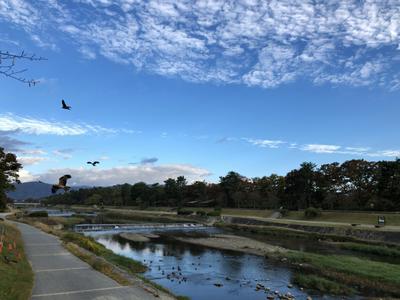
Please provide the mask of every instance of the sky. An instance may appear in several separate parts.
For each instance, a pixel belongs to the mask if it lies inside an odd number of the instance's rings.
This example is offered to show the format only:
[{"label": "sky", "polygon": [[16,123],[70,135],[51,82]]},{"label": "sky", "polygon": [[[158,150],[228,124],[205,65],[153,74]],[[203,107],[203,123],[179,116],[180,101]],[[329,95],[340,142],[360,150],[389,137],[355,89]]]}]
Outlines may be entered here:
[{"label": "sky", "polygon": [[[104,186],[142,181],[152,183],[183,175],[191,182],[197,180],[215,182],[229,171],[234,170],[247,177],[258,177],[275,173],[283,175],[308,160],[318,164],[343,161],[351,159],[392,160],[400,156],[400,100],[400,2],[388,0],[371,1],[243,0],[164,1],[108,0],[0,0],[0,51],[24,52],[47,58],[42,61],[17,61],[16,68],[27,69],[23,76],[40,80],[34,88],[0,75],[0,146],[17,154],[24,167],[20,174],[22,181],[40,180],[51,183],[64,174],[72,174],[72,185]],[[70,111],[61,109],[61,98],[73,107]],[[95,168],[85,163],[98,159],[100,163]]]}]

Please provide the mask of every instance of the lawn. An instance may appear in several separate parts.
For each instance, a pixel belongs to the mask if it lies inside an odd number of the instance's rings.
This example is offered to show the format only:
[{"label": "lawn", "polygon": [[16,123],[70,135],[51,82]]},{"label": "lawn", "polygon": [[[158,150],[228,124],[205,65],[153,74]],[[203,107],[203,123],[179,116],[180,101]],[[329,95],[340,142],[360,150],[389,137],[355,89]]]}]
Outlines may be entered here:
[{"label": "lawn", "polygon": [[[33,282],[33,274],[29,262],[25,256],[21,236],[17,228],[2,221],[0,221],[0,236],[4,233],[0,240],[3,244],[2,250],[0,254],[0,299],[5,300],[26,300],[30,298]],[[7,257],[10,261],[9,262],[5,261]],[[12,249],[9,249],[10,245],[12,245]],[[14,241],[16,246],[14,249]]]}]

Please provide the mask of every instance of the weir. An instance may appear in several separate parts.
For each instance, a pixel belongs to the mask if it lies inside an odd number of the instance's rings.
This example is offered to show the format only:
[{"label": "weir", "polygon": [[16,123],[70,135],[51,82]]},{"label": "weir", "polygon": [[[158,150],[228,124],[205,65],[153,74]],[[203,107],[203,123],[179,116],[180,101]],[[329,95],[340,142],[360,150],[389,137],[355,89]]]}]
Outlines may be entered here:
[{"label": "weir", "polygon": [[74,231],[78,232],[95,231],[124,231],[146,229],[178,229],[201,228],[206,228],[206,226],[201,224],[191,223],[174,223],[168,224],[156,223],[148,224],[150,223],[143,224],[139,224],[134,224],[78,224],[74,226]]}]

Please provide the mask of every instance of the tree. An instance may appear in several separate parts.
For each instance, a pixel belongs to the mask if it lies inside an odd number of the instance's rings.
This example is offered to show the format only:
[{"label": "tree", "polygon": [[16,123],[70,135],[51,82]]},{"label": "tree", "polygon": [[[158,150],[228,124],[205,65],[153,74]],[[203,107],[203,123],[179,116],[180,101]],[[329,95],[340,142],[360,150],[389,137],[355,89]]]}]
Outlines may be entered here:
[{"label": "tree", "polygon": [[99,205],[101,204],[103,199],[101,195],[96,193],[94,194],[93,194],[84,200],[85,205]]},{"label": "tree", "polygon": [[238,173],[231,171],[225,176],[220,177],[220,185],[226,193],[228,205],[229,207],[233,207],[235,206],[235,202],[234,195],[235,193],[240,191],[241,187],[242,184],[245,178],[241,175]]},{"label": "tree", "polygon": [[292,209],[306,208],[311,206],[314,194],[315,190],[316,192],[315,171],[316,165],[309,162],[305,162],[301,164],[299,169],[290,171],[286,176],[285,180],[286,184],[285,192],[287,199],[287,208]]},{"label": "tree", "polygon": [[18,173],[22,166],[21,164],[17,162],[16,154],[8,153],[4,152],[4,149],[0,147],[0,211],[6,208],[7,199],[6,192],[14,189],[14,184],[15,182],[19,183],[19,175]]},{"label": "tree", "polygon": [[187,181],[184,176],[180,176],[176,178],[177,196],[177,205],[180,209],[181,208],[183,204],[183,200],[185,196]]},{"label": "tree", "polygon": [[20,53],[12,53],[5,51],[0,50],[0,74],[26,84],[30,86],[34,86],[40,81],[33,79],[27,79],[21,75],[28,70],[25,68],[17,68],[17,61],[36,61],[47,60],[42,57],[38,57],[34,54],[27,54],[23,51]]}]

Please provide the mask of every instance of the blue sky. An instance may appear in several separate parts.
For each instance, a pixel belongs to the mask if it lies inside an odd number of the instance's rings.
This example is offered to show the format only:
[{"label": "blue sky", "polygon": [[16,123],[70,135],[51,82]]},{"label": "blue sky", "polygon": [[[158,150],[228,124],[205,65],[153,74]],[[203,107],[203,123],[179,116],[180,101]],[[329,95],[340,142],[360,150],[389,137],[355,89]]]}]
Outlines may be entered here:
[{"label": "blue sky", "polygon": [[[21,176],[24,181],[37,180],[51,182],[65,173],[71,173],[75,185],[108,185],[127,182],[161,182],[167,178],[184,175],[190,180],[215,181],[232,169],[248,177],[268,175],[272,173],[284,174],[304,161],[312,161],[319,164],[356,158],[372,160],[395,159],[400,153],[398,112],[400,108],[399,97],[400,4],[394,1],[306,1],[154,1],[114,0],[46,1],[0,0],[0,50],[34,53],[49,60],[16,65],[29,68],[24,76],[39,79],[41,84],[30,88],[22,83],[0,76],[0,142],[6,148],[17,153],[24,166]],[[71,111],[60,110],[62,97],[73,107]],[[95,168],[86,165],[87,160],[100,160],[101,164]]]}]

